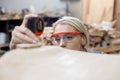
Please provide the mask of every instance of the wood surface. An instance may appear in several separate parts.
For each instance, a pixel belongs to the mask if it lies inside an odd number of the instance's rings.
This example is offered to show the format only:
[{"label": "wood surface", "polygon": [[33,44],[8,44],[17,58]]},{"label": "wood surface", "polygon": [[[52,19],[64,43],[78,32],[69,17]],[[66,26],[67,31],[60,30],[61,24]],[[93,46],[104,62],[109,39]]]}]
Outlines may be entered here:
[{"label": "wood surface", "polygon": [[100,54],[96,54],[78,51],[76,51],[60,48],[62,47],[50,46],[43,46],[39,48],[25,49],[18,49],[8,52],[3,56],[0,59],[0,80],[120,80],[120,55],[114,55]]}]

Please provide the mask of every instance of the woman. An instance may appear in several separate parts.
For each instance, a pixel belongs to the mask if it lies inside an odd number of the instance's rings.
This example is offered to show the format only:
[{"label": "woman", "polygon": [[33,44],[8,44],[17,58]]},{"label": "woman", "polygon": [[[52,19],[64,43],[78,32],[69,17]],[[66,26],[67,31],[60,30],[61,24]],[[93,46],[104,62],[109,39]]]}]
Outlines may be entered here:
[{"label": "woman", "polygon": [[[53,37],[55,41],[55,45],[65,48],[75,50],[86,51],[85,47],[87,47],[89,43],[88,31],[87,30],[83,23],[78,19],[74,17],[70,17],[66,16],[67,17],[63,17],[57,21],[53,24],[53,34],[51,35],[52,39]],[[23,23],[22,22],[21,26],[16,26],[12,33],[12,38],[10,44],[10,48],[12,49],[16,48],[16,45],[22,43],[34,43],[34,44],[38,43],[40,38],[41,38],[41,36],[37,37],[36,38],[35,34],[30,31],[30,30],[25,27],[25,25],[27,22],[28,18],[32,16],[33,17],[37,17],[37,15],[31,14],[30,15],[26,15],[24,18]]]},{"label": "woman", "polygon": [[52,35],[53,38],[54,36],[55,40],[57,46],[58,44],[58,46],[70,49],[76,50],[85,51],[85,47],[87,47],[89,43],[89,39],[87,30],[83,23],[78,19],[74,17],[63,17],[57,21],[53,24],[53,31],[54,31]]}]

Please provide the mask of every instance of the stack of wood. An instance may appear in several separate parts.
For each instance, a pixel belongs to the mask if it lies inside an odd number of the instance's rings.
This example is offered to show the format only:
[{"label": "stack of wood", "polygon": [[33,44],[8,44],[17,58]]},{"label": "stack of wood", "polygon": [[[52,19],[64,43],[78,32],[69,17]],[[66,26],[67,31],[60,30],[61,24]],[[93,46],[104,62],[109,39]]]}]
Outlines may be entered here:
[{"label": "stack of wood", "polygon": [[95,49],[95,50],[107,53],[119,53],[120,51],[120,32],[115,30],[110,31],[112,30],[108,31],[101,29],[92,27],[92,28],[89,29],[90,39],[90,47]]},{"label": "stack of wood", "polygon": [[[94,28],[89,28],[92,30],[89,30],[90,34],[90,46],[99,51],[105,52],[108,53],[117,53],[115,52],[119,53],[120,49],[120,37],[119,39],[120,32],[119,34],[120,30],[120,26],[119,28],[120,20],[120,12],[119,8],[120,2],[119,0],[83,0],[83,14],[82,19],[85,24],[90,25],[99,24],[103,22],[101,21],[104,21],[111,22],[115,20],[115,22],[114,26],[115,30],[102,30],[98,28],[100,26],[96,26],[94,30]],[[105,28],[104,26],[103,28]],[[112,26],[113,28],[113,25]]]},{"label": "stack of wood", "polygon": [[51,35],[53,32],[53,28],[51,27],[45,27],[43,34],[44,35],[40,35],[44,37],[42,41],[41,39],[42,45],[53,45],[54,43],[53,42],[53,38],[52,40]]},{"label": "stack of wood", "polygon": [[101,44],[104,40],[104,35],[105,37],[106,33],[105,31],[101,31],[97,29],[92,28],[90,29],[89,30],[90,42],[90,46],[93,47],[101,46],[103,44]]}]

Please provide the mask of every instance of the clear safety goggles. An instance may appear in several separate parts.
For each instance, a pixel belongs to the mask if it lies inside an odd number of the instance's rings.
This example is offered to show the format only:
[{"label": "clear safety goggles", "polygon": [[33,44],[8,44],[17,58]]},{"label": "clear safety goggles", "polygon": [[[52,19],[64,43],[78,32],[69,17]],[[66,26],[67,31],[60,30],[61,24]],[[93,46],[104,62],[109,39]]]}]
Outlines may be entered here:
[{"label": "clear safety goggles", "polygon": [[58,43],[60,43],[61,39],[65,42],[70,43],[68,42],[72,42],[75,37],[80,34],[83,34],[80,32],[58,32],[60,33],[55,33],[50,36],[55,39],[53,40]]}]

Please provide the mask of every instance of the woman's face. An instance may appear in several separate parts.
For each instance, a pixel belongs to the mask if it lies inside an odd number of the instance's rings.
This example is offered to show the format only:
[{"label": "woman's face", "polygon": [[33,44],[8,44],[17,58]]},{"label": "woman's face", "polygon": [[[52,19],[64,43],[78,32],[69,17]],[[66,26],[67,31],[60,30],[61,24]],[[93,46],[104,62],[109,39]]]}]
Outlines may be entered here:
[{"label": "woman's face", "polygon": [[69,49],[76,50],[82,50],[81,41],[81,39],[80,34],[71,34],[68,32],[74,32],[72,33],[76,32],[74,33],[78,32],[76,29],[69,25],[65,24],[60,24],[56,25],[55,29],[54,34],[56,34],[56,36],[54,36],[55,41],[57,46],[58,46]]}]

